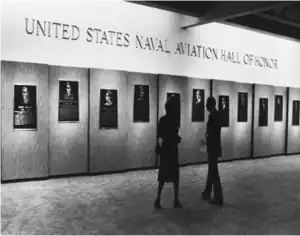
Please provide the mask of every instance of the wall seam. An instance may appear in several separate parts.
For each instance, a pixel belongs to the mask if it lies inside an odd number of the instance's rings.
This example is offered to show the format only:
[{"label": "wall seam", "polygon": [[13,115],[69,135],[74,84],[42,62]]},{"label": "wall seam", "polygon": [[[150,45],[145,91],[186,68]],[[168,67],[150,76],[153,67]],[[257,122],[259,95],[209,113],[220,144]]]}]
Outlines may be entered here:
[{"label": "wall seam", "polygon": [[90,95],[90,84],[91,70],[89,67],[88,72],[88,76],[87,80],[88,86],[88,118],[87,127],[88,125],[87,130],[87,173],[90,173],[90,98],[91,100]]},{"label": "wall seam", "polygon": [[50,134],[50,117],[51,115],[49,111],[50,105],[50,91],[49,86],[51,83],[51,66],[49,65],[47,65],[48,69],[48,129],[47,127],[48,133],[48,145],[47,143],[48,149],[48,178],[51,174],[50,167],[51,162],[50,164],[50,156],[51,158],[50,151],[50,137],[51,139]]},{"label": "wall seam", "polygon": [[[158,142],[158,132],[159,116],[159,76],[157,73],[156,78],[157,81],[156,86],[156,93],[157,99],[156,104],[157,102],[156,106],[157,114],[156,119],[157,117],[156,124],[156,135],[157,139],[156,142]],[[158,168],[158,156],[159,155],[155,154],[156,158],[155,164],[155,168]]]},{"label": "wall seam", "polygon": [[3,172],[2,163],[3,154],[2,143],[2,93],[3,89],[2,76],[3,78],[2,71],[3,71],[2,64],[3,64],[1,60],[0,62],[0,103],[1,107],[0,112],[0,151],[1,149],[0,156],[0,172],[1,170],[0,178],[0,182],[2,182],[2,176]]},{"label": "wall seam", "polygon": [[286,156],[288,153],[288,132],[289,116],[289,99],[290,89],[288,86],[286,89],[286,119],[285,124],[286,122],[285,127],[285,152],[284,152]]},{"label": "wall seam", "polygon": [[255,114],[255,84],[252,84],[252,103],[251,120],[251,154],[251,158],[254,158],[254,124],[255,118],[254,120]]}]

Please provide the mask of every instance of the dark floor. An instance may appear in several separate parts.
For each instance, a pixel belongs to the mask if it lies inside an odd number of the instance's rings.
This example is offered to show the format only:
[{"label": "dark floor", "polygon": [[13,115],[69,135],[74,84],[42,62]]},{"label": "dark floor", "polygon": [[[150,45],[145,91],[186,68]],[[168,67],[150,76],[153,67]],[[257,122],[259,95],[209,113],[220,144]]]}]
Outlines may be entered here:
[{"label": "dark floor", "polygon": [[295,156],[283,156],[266,159],[225,163],[220,164],[220,171],[226,204],[222,207],[212,206],[200,199],[200,194],[204,187],[207,173],[207,165],[200,165],[181,168],[181,175],[180,194],[184,209],[172,209],[173,194],[171,185],[166,186],[163,193],[162,204],[166,209],[159,211],[153,210],[153,203],[156,196],[157,184],[157,170],[135,172],[106,176],[68,178],[43,181],[8,184],[1,184],[1,234],[8,234],[300,234],[300,155]]}]

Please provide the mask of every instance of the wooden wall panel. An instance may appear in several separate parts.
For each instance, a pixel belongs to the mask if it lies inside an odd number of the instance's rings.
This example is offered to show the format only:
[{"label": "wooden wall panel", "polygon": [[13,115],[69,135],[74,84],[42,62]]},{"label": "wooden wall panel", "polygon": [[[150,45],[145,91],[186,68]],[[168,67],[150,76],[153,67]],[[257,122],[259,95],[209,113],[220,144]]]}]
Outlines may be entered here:
[{"label": "wooden wall panel", "polygon": [[[2,174],[3,180],[24,179],[42,177],[48,176],[48,65],[13,62],[1,62],[2,67],[3,91],[3,102],[3,145]],[[13,113],[14,83],[33,85],[37,85],[37,131],[13,130]]]},{"label": "wooden wall panel", "polygon": [[195,163],[199,162],[206,161],[206,154],[204,150],[200,150],[200,141],[204,138],[206,126],[205,127],[208,115],[206,110],[205,122],[201,123],[191,123],[192,104],[192,100],[193,88],[205,89],[205,96],[207,97],[210,93],[208,80],[205,81],[200,79],[183,77],[164,75],[159,75],[159,117],[165,115],[165,108],[164,106],[166,101],[167,93],[172,92],[180,93],[181,105],[181,121],[180,136],[182,137],[182,141],[179,145],[179,156],[180,164],[186,164]]},{"label": "wooden wall panel", "polygon": [[[286,115],[286,88],[270,86],[268,85],[255,85],[255,98],[254,121],[254,157],[266,156],[284,154],[285,143]],[[268,127],[258,127],[259,109],[259,98],[268,98]],[[275,95],[283,95],[283,122],[274,122],[274,109]]]},{"label": "wooden wall panel", "polygon": [[[128,160],[126,156],[127,134],[128,119],[127,114],[128,106],[127,101],[127,72],[119,71],[96,69],[91,69],[90,76],[90,173],[100,172],[115,171],[127,169],[129,165]],[[106,130],[99,130],[100,97],[100,89],[118,89],[118,129]]]},{"label": "wooden wall panel", "polygon": [[[229,127],[222,127],[221,133],[222,151],[222,159],[229,159],[244,158],[251,157],[251,136],[252,114],[252,86],[251,84],[231,82],[232,81],[225,81],[213,80],[213,95],[217,102],[217,110],[219,106],[219,95],[225,95],[229,96]],[[247,122],[237,122],[238,102],[238,92],[244,92],[248,93],[248,118]]]},{"label": "wooden wall panel", "polygon": [[289,95],[289,102],[288,107],[289,105],[288,124],[288,136],[287,149],[287,153],[291,154],[294,153],[300,153],[300,126],[292,126],[292,122],[293,104],[293,100],[300,100],[300,88],[290,88]]},{"label": "wooden wall panel", "polygon": [[[49,83],[49,155],[50,175],[76,174],[79,173],[87,173],[88,169],[88,69],[74,68],[54,66],[50,66]],[[59,88],[59,80],[64,80],[79,81],[79,122],[58,122]]]},{"label": "wooden wall panel", "polygon": [[[136,73],[128,73],[127,112],[128,119],[127,130],[127,139],[126,150],[128,162],[128,168],[133,168],[154,167],[156,163],[156,156],[154,150],[155,150],[157,130],[157,76],[148,74]],[[150,118],[150,123],[133,123],[133,115],[134,93],[134,85],[149,85]]]}]

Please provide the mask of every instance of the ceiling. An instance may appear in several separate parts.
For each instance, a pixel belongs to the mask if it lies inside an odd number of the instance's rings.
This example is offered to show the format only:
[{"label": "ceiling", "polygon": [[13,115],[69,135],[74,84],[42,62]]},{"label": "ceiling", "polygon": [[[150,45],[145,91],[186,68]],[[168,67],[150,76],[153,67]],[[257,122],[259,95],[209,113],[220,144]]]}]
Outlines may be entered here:
[{"label": "ceiling", "polygon": [[196,17],[199,19],[192,24],[181,26],[186,29],[211,22],[218,22],[234,24],[257,30],[268,32],[273,34],[295,39],[300,41],[300,2],[286,1],[247,1],[245,2],[239,1],[173,1],[128,1],[130,2],[147,6],[166,10]]},{"label": "ceiling", "polygon": [[263,11],[256,14],[247,15],[243,17],[239,17],[229,20],[230,22],[242,25],[261,30],[288,37],[300,40],[300,6],[299,2],[294,2],[290,4],[282,7],[280,7],[271,9],[267,11]]}]

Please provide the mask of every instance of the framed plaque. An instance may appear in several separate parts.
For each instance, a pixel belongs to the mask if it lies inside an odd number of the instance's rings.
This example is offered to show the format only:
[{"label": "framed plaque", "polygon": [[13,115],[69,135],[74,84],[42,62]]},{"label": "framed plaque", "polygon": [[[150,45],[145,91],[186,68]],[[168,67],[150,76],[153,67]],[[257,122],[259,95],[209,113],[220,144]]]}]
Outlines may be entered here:
[{"label": "framed plaque", "polygon": [[111,89],[101,89],[100,92],[100,110],[99,125],[100,129],[118,129],[118,101],[117,90]]},{"label": "framed plaque", "polygon": [[133,122],[148,122],[150,121],[150,117],[149,90],[149,86],[147,85],[135,85],[134,88],[134,97],[133,116]]},{"label": "framed plaque", "polygon": [[75,122],[79,121],[79,98],[78,94],[79,90],[79,82],[77,81],[59,81],[59,103],[58,120],[61,122]]},{"label": "framed plaque", "polygon": [[229,127],[229,96],[221,95],[219,97],[219,115],[220,113],[222,127]]},{"label": "framed plaque", "polygon": [[247,122],[248,120],[248,93],[240,92],[238,94],[238,112],[237,116],[238,118],[238,122]]},{"label": "framed plaque", "polygon": [[36,130],[37,128],[37,90],[35,85],[14,85],[14,114],[13,123],[14,129],[25,130],[23,129],[30,130]]},{"label": "framed plaque", "polygon": [[283,96],[281,95],[275,95],[275,99],[274,112],[274,121],[276,122],[283,121]]},{"label": "framed plaque", "polygon": [[260,98],[259,101],[259,126],[263,127],[264,126],[268,126],[268,99],[266,98]]},{"label": "framed plaque", "polygon": [[175,114],[176,114],[174,118],[177,122],[179,127],[180,127],[181,121],[181,113],[180,98],[180,93],[172,93],[168,92],[167,95],[167,101],[170,97],[174,97],[174,98],[176,102],[176,110]]},{"label": "framed plaque", "polygon": [[192,106],[192,122],[204,122],[205,118],[205,91],[202,89],[193,89]]},{"label": "framed plaque", "polygon": [[292,125],[295,126],[299,126],[300,124],[300,101],[294,100],[293,102],[293,106],[292,121]]}]

